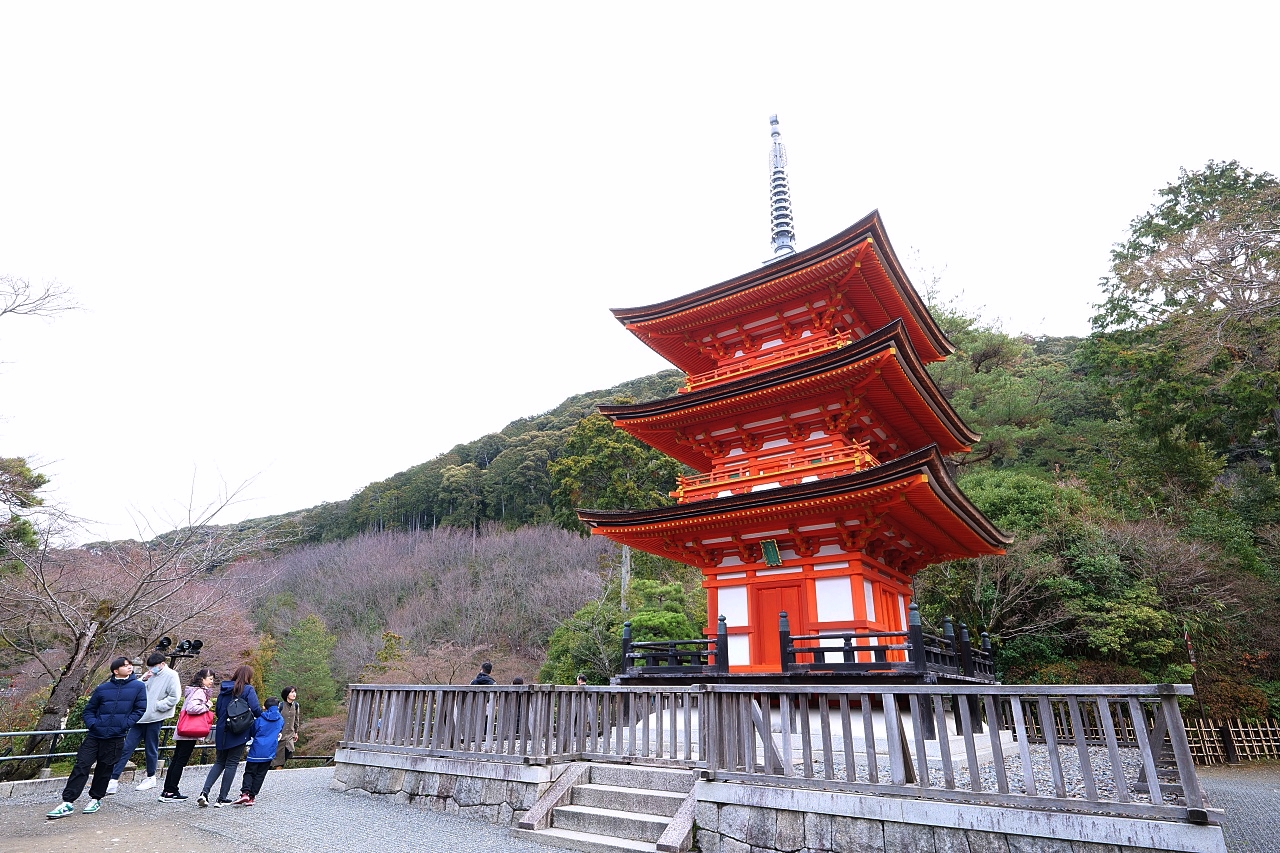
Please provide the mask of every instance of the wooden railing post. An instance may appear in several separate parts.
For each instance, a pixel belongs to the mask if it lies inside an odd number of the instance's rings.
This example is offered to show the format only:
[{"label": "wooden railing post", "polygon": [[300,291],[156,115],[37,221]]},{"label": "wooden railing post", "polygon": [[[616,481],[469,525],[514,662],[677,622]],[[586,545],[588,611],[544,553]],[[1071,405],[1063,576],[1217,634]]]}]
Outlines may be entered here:
[{"label": "wooden railing post", "polygon": [[622,664],[623,672],[626,673],[632,668],[629,657],[632,642],[631,621],[625,621],[623,627],[621,643],[622,643]]},{"label": "wooden railing post", "polygon": [[795,654],[791,647],[790,631],[787,611],[780,611],[779,616],[779,642],[781,670],[785,673],[795,662]]},{"label": "wooden railing post", "polygon": [[717,626],[715,661],[715,671],[722,674],[728,674],[729,668],[727,620],[723,614],[718,617]]}]

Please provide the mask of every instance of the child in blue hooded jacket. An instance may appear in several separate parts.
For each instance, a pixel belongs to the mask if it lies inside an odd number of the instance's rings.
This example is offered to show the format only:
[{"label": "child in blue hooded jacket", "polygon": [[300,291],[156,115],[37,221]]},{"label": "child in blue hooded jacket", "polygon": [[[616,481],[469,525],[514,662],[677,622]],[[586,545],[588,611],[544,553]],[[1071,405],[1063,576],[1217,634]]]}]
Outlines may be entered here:
[{"label": "child in blue hooded jacket", "polygon": [[252,806],[256,800],[275,755],[285,720],[278,709],[279,700],[273,696],[265,700],[263,713],[255,720],[252,739],[247,756],[242,781],[242,791],[235,805]]}]

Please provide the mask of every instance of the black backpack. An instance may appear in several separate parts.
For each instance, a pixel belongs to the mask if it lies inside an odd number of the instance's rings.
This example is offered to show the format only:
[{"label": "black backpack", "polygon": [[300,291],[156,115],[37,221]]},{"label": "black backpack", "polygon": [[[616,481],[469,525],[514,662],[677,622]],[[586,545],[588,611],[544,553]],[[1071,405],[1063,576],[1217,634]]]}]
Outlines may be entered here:
[{"label": "black backpack", "polygon": [[228,734],[235,735],[242,735],[251,728],[254,718],[252,711],[246,700],[243,696],[234,696],[228,706],[225,725]]}]

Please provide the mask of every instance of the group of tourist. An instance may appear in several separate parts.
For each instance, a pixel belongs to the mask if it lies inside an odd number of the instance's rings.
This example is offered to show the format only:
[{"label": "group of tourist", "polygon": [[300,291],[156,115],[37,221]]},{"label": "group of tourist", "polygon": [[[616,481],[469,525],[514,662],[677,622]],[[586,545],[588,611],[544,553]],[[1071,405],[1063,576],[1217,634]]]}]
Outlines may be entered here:
[{"label": "group of tourist", "polygon": [[[185,767],[199,742],[212,740],[216,755],[196,802],[201,807],[208,806],[214,785],[222,778],[215,807],[226,805],[254,806],[270,767],[281,767],[291,757],[298,741],[301,717],[296,688],[290,686],[261,703],[251,682],[254,672],[247,664],[239,667],[215,689],[215,673],[208,668],[197,671],[183,692],[179,677],[160,651],[147,658],[147,671],[137,677],[132,661],[120,656],[110,663],[111,677],[94,689],[82,714],[87,733],[77,753],[75,763],[62,794],[62,803],[47,814],[49,820],[69,816],[88,781],[90,798],[82,813],[97,813],[105,796],[116,793],[121,775],[139,742],[144,746],[146,776],[136,787],[140,792],[157,787],[160,731],[166,722],[178,714],[173,755],[166,772],[159,802],[174,803],[189,799],[178,790]],[[233,781],[242,759],[245,763],[239,798],[230,800]]]}]

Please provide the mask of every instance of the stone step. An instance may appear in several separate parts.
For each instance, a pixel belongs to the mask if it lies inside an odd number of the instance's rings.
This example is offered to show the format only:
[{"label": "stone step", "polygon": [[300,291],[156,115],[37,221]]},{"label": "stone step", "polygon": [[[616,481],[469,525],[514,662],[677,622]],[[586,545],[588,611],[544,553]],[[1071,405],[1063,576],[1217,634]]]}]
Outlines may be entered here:
[{"label": "stone step", "polygon": [[580,851],[584,853],[657,853],[656,843],[652,842],[622,839],[586,832],[554,828],[536,831],[516,829],[511,830],[513,836],[551,846]]},{"label": "stone step", "polygon": [[581,784],[573,787],[571,804],[623,811],[645,813],[670,817],[675,815],[687,794],[677,792],[646,790],[612,785],[590,784]]},{"label": "stone step", "polygon": [[621,811],[614,809],[575,805],[555,807],[552,812],[551,828],[572,830],[617,838],[656,842],[670,822],[669,818],[661,815]]},{"label": "stone step", "polygon": [[686,794],[694,788],[695,779],[693,771],[633,765],[611,764],[593,764],[590,771],[590,783],[594,784],[633,788],[654,791],[674,792]]}]

